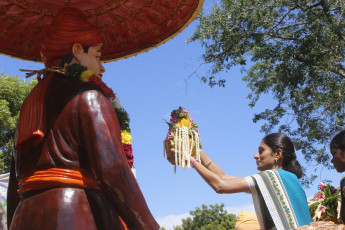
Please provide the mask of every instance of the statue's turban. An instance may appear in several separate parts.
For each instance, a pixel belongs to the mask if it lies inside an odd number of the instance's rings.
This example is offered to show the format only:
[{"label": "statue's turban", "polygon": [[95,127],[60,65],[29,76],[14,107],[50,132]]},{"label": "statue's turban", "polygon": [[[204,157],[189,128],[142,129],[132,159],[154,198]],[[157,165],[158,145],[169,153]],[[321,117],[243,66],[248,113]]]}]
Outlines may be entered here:
[{"label": "statue's turban", "polygon": [[60,10],[54,18],[51,25],[47,27],[41,45],[40,51],[44,62],[47,67],[58,66],[60,63],[61,58],[70,53],[74,44],[78,43],[84,46],[94,46],[104,44],[104,40],[101,33],[96,26],[95,26],[88,21],[85,13],[75,8],[65,8]]}]

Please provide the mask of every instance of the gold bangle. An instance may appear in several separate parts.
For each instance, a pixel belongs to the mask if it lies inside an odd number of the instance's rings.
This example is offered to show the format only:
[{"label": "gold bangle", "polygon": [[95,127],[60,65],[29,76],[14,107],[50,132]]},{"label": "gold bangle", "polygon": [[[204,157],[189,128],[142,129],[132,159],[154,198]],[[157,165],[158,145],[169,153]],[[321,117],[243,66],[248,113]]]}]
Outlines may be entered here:
[{"label": "gold bangle", "polygon": [[211,159],[210,161],[204,164],[204,167],[208,168],[209,166],[213,161]]}]

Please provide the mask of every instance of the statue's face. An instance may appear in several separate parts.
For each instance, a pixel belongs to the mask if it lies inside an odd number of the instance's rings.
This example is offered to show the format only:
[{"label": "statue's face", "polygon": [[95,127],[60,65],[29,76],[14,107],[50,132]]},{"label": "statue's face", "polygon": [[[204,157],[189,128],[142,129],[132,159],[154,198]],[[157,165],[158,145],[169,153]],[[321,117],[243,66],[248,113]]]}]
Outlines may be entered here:
[{"label": "statue's face", "polygon": [[79,53],[78,51],[75,55],[75,56],[80,63],[81,64],[85,66],[90,70],[92,71],[101,78],[102,78],[102,73],[106,72],[103,66],[100,61],[101,55],[101,45],[97,45],[99,46],[95,46],[89,47],[88,53],[84,53],[82,48]]}]

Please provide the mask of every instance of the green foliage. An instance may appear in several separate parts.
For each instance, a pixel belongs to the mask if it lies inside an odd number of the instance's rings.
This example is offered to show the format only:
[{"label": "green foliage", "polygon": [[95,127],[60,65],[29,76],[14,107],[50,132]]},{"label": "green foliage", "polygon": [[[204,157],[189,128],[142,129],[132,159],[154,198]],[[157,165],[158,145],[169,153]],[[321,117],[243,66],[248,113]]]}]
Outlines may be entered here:
[{"label": "green foliage", "polygon": [[114,106],[115,111],[119,122],[121,131],[124,131],[131,132],[129,125],[130,121],[129,115],[128,114],[126,110],[122,108],[117,108]]},{"label": "green foliage", "polygon": [[179,120],[183,118],[187,118],[185,119],[189,118],[188,110],[187,110],[184,108],[180,106],[179,109],[175,110],[174,109],[171,113],[171,117],[177,119],[175,120]]},{"label": "green foliage", "polygon": [[309,210],[311,214],[315,213],[315,212],[319,205],[319,202],[314,202],[316,203],[313,203],[308,206],[309,208]]},{"label": "green foliage", "polygon": [[36,80],[26,83],[25,80],[21,79],[17,77],[13,77],[6,75],[0,73],[0,173],[5,173],[9,171],[10,163],[11,159],[11,155],[14,144],[15,133],[20,110],[22,104],[25,98],[37,82]]},{"label": "green foliage", "polygon": [[203,204],[201,209],[197,207],[194,211],[190,211],[192,218],[188,217],[187,219],[182,219],[182,225],[174,227],[174,230],[193,230],[197,229],[202,230],[229,230],[234,229],[236,222],[236,216],[233,214],[228,214],[226,210],[223,209],[224,205],[225,204],[217,205],[209,205],[209,207]]},{"label": "green foliage", "polygon": [[[250,106],[254,107],[262,95],[268,94],[272,95],[276,101],[276,105],[254,116],[253,122],[266,121],[261,130],[267,134],[277,127],[279,132],[284,132],[293,137],[297,150],[301,149],[308,164],[320,164],[329,168],[330,157],[327,153],[330,139],[338,130],[345,128],[345,41],[344,37],[345,27],[344,0],[272,0],[262,1],[240,0],[223,0],[212,8],[211,12],[201,13],[198,17],[200,23],[189,41],[200,41],[205,50],[203,56],[204,62],[213,64],[208,75],[210,86],[218,84],[214,79],[214,75],[222,71],[228,71],[234,66],[240,66],[247,67],[246,74],[243,79],[252,91],[248,96]],[[305,186],[317,177],[313,175],[304,179]],[[207,77],[202,77],[203,81],[207,83]]]},{"label": "green foliage", "polygon": [[65,77],[76,81],[79,81],[82,73],[83,72],[88,70],[87,67],[84,66],[78,63],[75,63],[70,65],[66,64],[65,65]]}]

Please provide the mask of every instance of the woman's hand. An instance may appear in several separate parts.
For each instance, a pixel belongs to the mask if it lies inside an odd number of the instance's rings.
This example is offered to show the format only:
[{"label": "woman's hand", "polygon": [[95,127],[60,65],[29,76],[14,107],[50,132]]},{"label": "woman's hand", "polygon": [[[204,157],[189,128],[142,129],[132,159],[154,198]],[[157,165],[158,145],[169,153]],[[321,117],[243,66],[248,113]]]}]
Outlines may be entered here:
[{"label": "woman's hand", "polygon": [[170,141],[166,140],[165,139],[164,144],[165,149],[167,156],[167,160],[173,165],[175,165],[175,150],[171,145]]},{"label": "woman's hand", "polygon": [[[165,148],[167,156],[167,160],[173,165],[174,165],[178,164],[179,163],[175,161],[175,154],[176,154],[180,153],[176,150],[174,148],[171,144],[170,141],[165,141],[164,144],[165,144]],[[185,164],[187,165],[187,160],[185,160]]]},{"label": "woman's hand", "polygon": [[173,165],[177,164],[175,162],[175,158],[173,157],[168,157],[167,160]]}]

